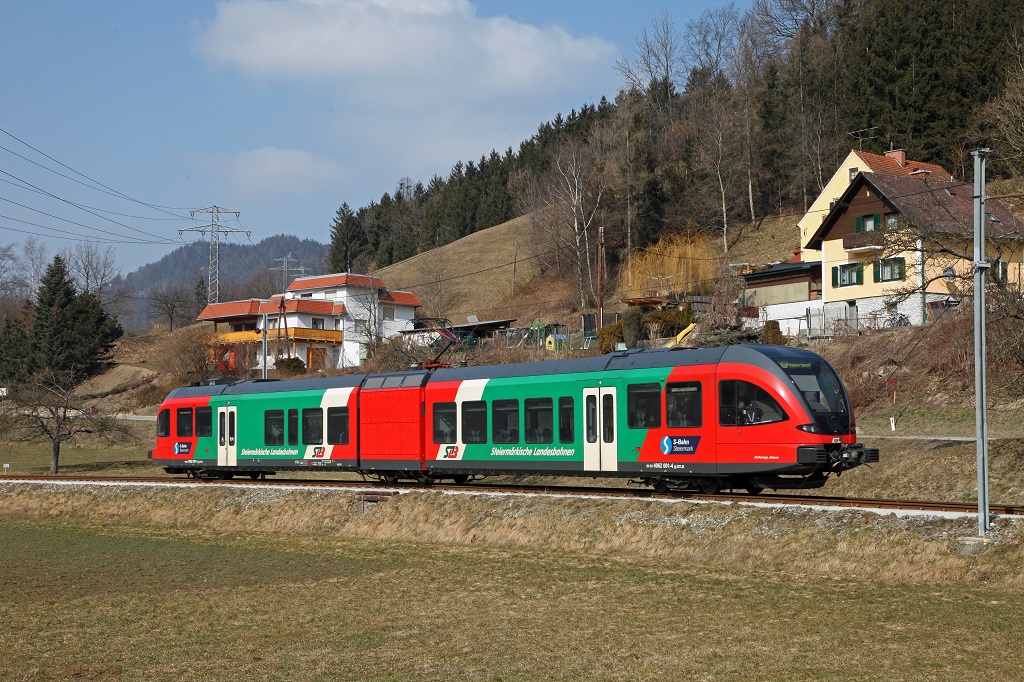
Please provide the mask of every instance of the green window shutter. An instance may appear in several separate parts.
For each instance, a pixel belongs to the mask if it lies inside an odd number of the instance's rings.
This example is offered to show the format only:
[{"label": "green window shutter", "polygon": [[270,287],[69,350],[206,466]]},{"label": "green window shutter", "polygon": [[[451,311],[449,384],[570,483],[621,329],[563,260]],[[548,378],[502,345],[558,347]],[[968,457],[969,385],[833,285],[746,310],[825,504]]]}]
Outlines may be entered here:
[{"label": "green window shutter", "polygon": [[856,268],[856,275],[855,280],[857,285],[863,284],[863,264],[858,264]]},{"label": "green window shutter", "polygon": [[832,269],[832,287],[836,289],[839,285],[839,267],[835,265]]},{"label": "green window shutter", "polygon": [[858,234],[863,231],[863,217],[857,215],[855,225],[855,230]]},{"label": "green window shutter", "polygon": [[898,274],[898,280],[903,280],[905,277],[905,258],[900,256],[897,260]]},{"label": "green window shutter", "polygon": [[881,215],[879,214],[874,214],[873,218],[874,220],[874,230],[882,230]]},{"label": "green window shutter", "polygon": [[872,268],[873,272],[873,282],[878,283],[881,279],[881,261],[875,261]]}]

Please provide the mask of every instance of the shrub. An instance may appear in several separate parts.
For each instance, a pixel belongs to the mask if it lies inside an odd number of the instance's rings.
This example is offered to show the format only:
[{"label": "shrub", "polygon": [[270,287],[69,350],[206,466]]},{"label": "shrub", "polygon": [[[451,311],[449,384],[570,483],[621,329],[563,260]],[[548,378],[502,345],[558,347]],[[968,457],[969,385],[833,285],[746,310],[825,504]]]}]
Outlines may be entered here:
[{"label": "shrub", "polygon": [[623,317],[623,338],[628,349],[637,348],[643,333],[643,315],[639,308],[628,308]]},{"label": "shrub", "polygon": [[306,364],[299,358],[294,357],[290,358],[282,358],[277,360],[275,365],[279,372],[286,375],[294,375],[306,373]]},{"label": "shrub", "polygon": [[762,340],[765,344],[776,345],[786,345],[781,330],[778,320],[767,320],[762,330]]}]

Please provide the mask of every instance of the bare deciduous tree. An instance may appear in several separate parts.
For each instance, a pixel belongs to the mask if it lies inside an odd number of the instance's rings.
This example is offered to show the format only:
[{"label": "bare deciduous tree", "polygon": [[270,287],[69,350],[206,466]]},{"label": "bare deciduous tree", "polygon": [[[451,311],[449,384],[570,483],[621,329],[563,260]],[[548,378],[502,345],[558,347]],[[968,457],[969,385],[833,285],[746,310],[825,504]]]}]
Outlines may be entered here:
[{"label": "bare deciduous tree", "polygon": [[534,196],[535,208],[531,214],[533,223],[540,237],[535,246],[542,258],[554,259],[553,265],[560,270],[560,259],[567,259],[575,277],[579,305],[583,308],[587,307],[588,300],[595,300],[593,255],[591,248],[591,239],[595,229],[594,221],[599,208],[606,181],[604,169],[585,145],[575,140],[566,140],[557,145],[552,153],[551,167],[537,184]]},{"label": "bare deciduous tree", "polygon": [[23,256],[22,266],[23,270],[23,276],[28,288],[28,297],[33,298],[38,290],[40,281],[49,263],[49,258],[47,246],[42,240],[30,236],[23,244],[22,248]]},{"label": "bare deciduous tree", "polygon": [[191,296],[187,288],[179,286],[164,285],[151,291],[148,298],[150,315],[153,320],[167,320],[170,330],[173,330],[176,321],[180,322],[187,317],[186,311],[190,308]]},{"label": "bare deciduous tree", "polygon": [[95,434],[112,441],[127,439],[129,432],[125,424],[119,421],[116,415],[102,414],[73,392],[77,382],[70,377],[56,372],[48,371],[23,384],[14,387],[9,398],[0,405],[0,424],[9,438],[29,442],[49,442],[51,449],[50,474],[58,474],[61,446],[81,434]]},{"label": "bare deciduous tree", "polygon": [[113,247],[109,245],[104,248],[93,242],[79,242],[75,246],[65,249],[63,254],[69,270],[80,292],[93,294],[103,303],[108,302],[104,295],[104,291],[120,273],[117,264]]}]

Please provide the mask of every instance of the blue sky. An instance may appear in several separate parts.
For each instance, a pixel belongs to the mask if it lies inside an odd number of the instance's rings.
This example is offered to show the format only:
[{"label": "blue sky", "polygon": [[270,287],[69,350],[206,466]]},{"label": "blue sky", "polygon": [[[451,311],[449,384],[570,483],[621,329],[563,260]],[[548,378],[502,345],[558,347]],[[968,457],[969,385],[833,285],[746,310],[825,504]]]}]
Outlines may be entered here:
[{"label": "blue sky", "polygon": [[666,7],[680,29],[707,7],[722,4],[708,0],[680,3],[648,2],[448,0],[259,0],[144,2],[133,0],[5,2],[0,12],[0,58],[5,66],[0,115],[0,245],[21,242],[31,232],[41,236],[53,252],[81,238],[112,242],[124,275],[180,245],[178,230],[207,222],[209,215],[191,221],[188,210],[215,204],[242,213],[236,225],[252,231],[252,242],[280,232],[328,242],[331,219],[343,201],[356,208],[392,191],[402,176],[425,182],[434,174],[446,175],[455,162],[517,145],[558,113],[614,95],[621,84],[615,61],[632,57],[635,38]]}]

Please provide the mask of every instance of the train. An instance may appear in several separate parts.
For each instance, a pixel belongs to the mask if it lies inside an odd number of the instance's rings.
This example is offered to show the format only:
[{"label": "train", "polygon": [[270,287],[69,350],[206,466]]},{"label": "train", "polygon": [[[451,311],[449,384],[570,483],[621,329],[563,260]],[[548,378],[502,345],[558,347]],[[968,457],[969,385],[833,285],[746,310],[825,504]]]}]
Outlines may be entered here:
[{"label": "train", "polygon": [[168,473],[201,478],[262,477],[285,470],[354,472],[378,481],[463,482],[497,475],[628,478],[659,491],[719,491],[816,488],[850,468],[879,461],[879,451],[857,442],[855,420],[847,391],[830,363],[811,351],[767,344],[697,349],[674,348],[618,351],[603,356],[499,365],[452,367],[286,380],[245,380],[185,387],[171,391],[158,410],[155,445],[148,456]]}]

